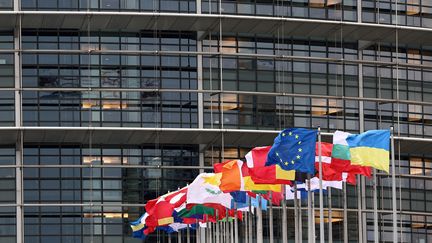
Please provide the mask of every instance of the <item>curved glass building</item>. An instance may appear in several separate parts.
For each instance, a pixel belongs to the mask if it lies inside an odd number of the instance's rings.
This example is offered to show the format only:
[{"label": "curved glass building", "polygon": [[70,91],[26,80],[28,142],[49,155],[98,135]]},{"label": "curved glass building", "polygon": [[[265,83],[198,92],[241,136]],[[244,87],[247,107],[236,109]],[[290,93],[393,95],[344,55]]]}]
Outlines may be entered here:
[{"label": "curved glass building", "polygon": [[[58,0],[0,0],[0,242],[5,243],[86,243],[140,242],[132,238],[129,222],[139,217],[147,200],[190,183],[199,172],[210,170],[212,164],[226,159],[241,158],[253,147],[271,144],[278,131],[287,127],[322,128],[324,141],[331,141],[331,134],[337,130],[358,133],[373,129],[395,128],[396,180],[386,173],[376,173],[376,184],[373,179],[358,178],[357,186],[348,186],[345,193],[335,189],[324,197],[326,217],[326,241],[343,242],[392,242],[392,187],[396,182],[398,237],[401,242],[432,243],[432,2],[425,0],[378,1],[366,0]],[[293,242],[295,235],[293,202],[288,202],[288,239]],[[274,234],[277,242],[281,242],[280,211],[276,211]],[[154,233],[147,242],[168,242],[166,234]],[[307,240],[307,211],[303,204],[303,240]],[[267,218],[264,222],[264,239],[270,237]],[[332,221],[331,233],[327,221]]]}]

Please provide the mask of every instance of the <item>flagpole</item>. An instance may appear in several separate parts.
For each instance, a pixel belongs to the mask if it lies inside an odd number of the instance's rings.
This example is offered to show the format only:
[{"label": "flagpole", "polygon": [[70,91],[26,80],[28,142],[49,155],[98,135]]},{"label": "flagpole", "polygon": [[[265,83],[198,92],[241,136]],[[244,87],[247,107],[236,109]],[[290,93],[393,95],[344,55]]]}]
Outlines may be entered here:
[{"label": "flagpole", "polygon": [[[303,224],[302,219],[302,204],[301,197],[298,201],[298,209],[299,211],[298,216],[299,214],[298,223],[299,235],[298,237],[299,243],[303,242],[303,236],[302,229],[303,231],[302,224]],[[297,198],[297,187],[295,184],[295,195]]]},{"label": "flagpole", "polygon": [[182,241],[182,237],[180,229],[178,232],[178,243],[181,243]]},{"label": "flagpole", "polygon": [[312,209],[311,211],[312,201],[311,193],[310,188],[311,190],[310,184],[310,180],[311,176],[308,174],[307,184],[308,194],[307,193],[308,199],[307,207],[308,213],[308,242],[310,243],[314,242],[312,239],[313,235],[312,237]]},{"label": "flagpole", "polygon": [[[286,243],[288,242],[287,227],[288,223],[287,222],[287,216],[286,197],[286,187],[284,184],[282,187],[282,199],[281,203],[282,209],[282,243]],[[273,228],[270,229],[273,230]],[[271,242],[273,242],[272,240]]]},{"label": "flagpole", "polygon": [[230,229],[230,233],[231,243],[235,243],[234,240],[235,242],[234,231],[235,231],[234,227],[234,223],[235,219],[234,220],[229,222]]},{"label": "flagpole", "polygon": [[[297,192],[297,188],[295,182],[294,183],[294,216],[295,238],[295,243],[299,243],[299,220],[298,209]],[[285,190],[285,195],[286,193],[286,188]]]},{"label": "flagpole", "polygon": [[263,243],[263,233],[262,216],[261,200],[261,196],[258,194],[257,196],[258,200],[257,215],[257,243]]},{"label": "flagpole", "polygon": [[187,224],[187,233],[186,231],[187,235],[187,243],[190,243],[190,227],[189,226],[191,225]]},{"label": "flagpole", "polygon": [[206,227],[207,225],[206,232],[207,230],[206,234],[207,232],[206,237],[206,242],[211,242],[212,240],[212,224],[213,223],[209,222],[208,217],[207,215],[206,219],[207,217]]},{"label": "flagpole", "polygon": [[345,182],[343,182],[343,219],[344,219],[343,224],[343,230],[344,238],[343,239],[344,243],[348,243],[348,223],[347,206],[347,183]]},{"label": "flagpole", "polygon": [[[270,197],[269,217],[269,234],[270,240],[269,238],[269,243],[274,243],[274,239],[273,226],[273,212],[272,199],[273,193],[274,192],[270,191]],[[283,218],[282,219],[283,221]]]},{"label": "flagpole", "polygon": [[331,187],[328,187],[328,221],[328,242],[331,243],[333,242],[332,233],[332,199],[331,191],[332,191]]},{"label": "flagpole", "polygon": [[[237,210],[235,211],[234,222],[234,243],[239,243],[239,235],[238,220],[237,215],[238,217]],[[236,204],[237,203],[234,203],[236,209]]]},{"label": "flagpole", "polygon": [[168,243],[171,243],[171,235],[172,234],[168,233]]},{"label": "flagpole", "polygon": [[250,214],[248,218],[248,231],[249,243],[252,243],[253,241],[253,228],[252,230],[253,225],[252,224],[253,216],[251,202],[251,198],[249,195],[248,200],[249,212]]},{"label": "flagpole", "polygon": [[377,181],[376,170],[374,167],[373,172],[373,209],[374,227],[374,242],[377,243],[379,242],[378,221],[378,214],[377,207],[378,209],[377,194]]},{"label": "flagpole", "polygon": [[360,175],[357,175],[357,183],[358,181],[357,190],[357,195],[358,213],[358,220],[359,234],[358,236],[359,242],[363,242],[363,218],[362,195],[363,195],[362,190],[362,186],[364,181],[365,180],[361,179]]},{"label": "flagpole", "polygon": [[216,210],[216,215],[215,230],[215,235],[216,243],[219,243],[219,220],[218,215],[218,211],[216,208],[215,212]]},{"label": "flagpole", "polygon": [[324,243],[325,238],[324,235],[324,218],[323,199],[323,192],[322,181],[323,177],[322,166],[322,157],[321,138],[321,130],[319,125],[318,128],[318,145],[319,173],[319,196],[320,224],[320,243]]},{"label": "flagpole", "polygon": [[391,167],[392,173],[392,205],[393,225],[393,242],[398,242],[397,235],[397,204],[396,199],[397,201],[396,192],[396,184],[395,165],[395,157],[394,138],[394,128],[395,127],[391,126],[391,157],[392,169]]},{"label": "flagpole", "polygon": [[226,210],[226,214],[225,221],[224,225],[225,229],[223,232],[225,233],[225,243],[228,243],[230,240],[230,236],[231,230],[229,222],[229,212],[227,208]]},{"label": "flagpole", "polygon": [[315,220],[315,194],[312,191],[311,195],[312,201],[311,207],[312,215],[311,224],[312,222],[312,238],[313,242],[316,242],[316,237]]},{"label": "flagpole", "polygon": [[243,222],[244,226],[244,233],[245,243],[249,243],[248,230],[248,212],[244,212]]},{"label": "flagpole", "polygon": [[198,222],[198,220],[195,221],[196,228],[195,232],[196,236],[196,243],[201,243],[201,228]]}]

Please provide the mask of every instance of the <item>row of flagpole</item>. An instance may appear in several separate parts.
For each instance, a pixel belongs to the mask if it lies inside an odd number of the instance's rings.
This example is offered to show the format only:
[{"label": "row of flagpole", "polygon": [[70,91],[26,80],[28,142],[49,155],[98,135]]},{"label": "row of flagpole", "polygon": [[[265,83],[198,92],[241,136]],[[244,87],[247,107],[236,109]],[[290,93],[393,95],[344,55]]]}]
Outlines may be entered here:
[{"label": "row of flagpole", "polygon": [[[213,223],[208,223],[206,228],[197,227],[195,236],[197,242],[234,243],[239,243],[239,222],[236,215],[231,223],[228,218],[224,221]],[[262,200],[258,199],[258,206],[254,208],[251,207],[250,197],[249,199],[249,211],[245,213],[244,222],[244,242],[250,243],[254,242],[263,243],[263,215],[261,206]],[[392,126],[390,139],[391,147],[392,211],[393,242],[398,242],[397,219],[395,162],[394,139],[394,130]],[[314,193],[311,189],[311,176],[309,175],[306,181],[307,193],[307,218],[308,242],[316,242],[315,224]],[[322,148],[318,145],[319,179],[319,242],[325,242],[324,198],[323,193],[323,173]],[[302,203],[297,194],[297,187],[294,183],[294,221],[295,243],[303,242],[302,225]],[[281,235],[282,243],[288,243],[288,217],[286,199],[286,188],[283,186],[283,199],[281,202],[282,222],[276,226],[281,228]],[[373,192],[374,242],[379,242],[377,189],[377,180],[376,171],[374,168],[373,177]],[[347,187],[346,182],[343,182],[343,242],[348,243]],[[328,188],[327,198],[328,206],[327,212],[328,222],[328,237],[327,242],[332,242],[332,206],[331,188]],[[274,243],[274,213],[272,203],[270,203],[269,212],[269,242]],[[253,211],[255,211],[256,225],[255,223],[256,241],[253,238]],[[186,231],[186,242],[190,243],[191,236],[189,226]],[[177,243],[182,243],[182,232],[178,231]],[[318,127],[318,143],[321,144],[321,131]],[[364,225],[359,225],[359,231],[365,231]],[[358,216],[364,218],[364,213],[361,209]],[[361,236],[364,232],[359,232],[359,241],[364,240]],[[171,242],[171,236],[168,236],[168,242]],[[366,196],[359,192],[358,196]],[[272,195],[270,194],[270,202]]]}]

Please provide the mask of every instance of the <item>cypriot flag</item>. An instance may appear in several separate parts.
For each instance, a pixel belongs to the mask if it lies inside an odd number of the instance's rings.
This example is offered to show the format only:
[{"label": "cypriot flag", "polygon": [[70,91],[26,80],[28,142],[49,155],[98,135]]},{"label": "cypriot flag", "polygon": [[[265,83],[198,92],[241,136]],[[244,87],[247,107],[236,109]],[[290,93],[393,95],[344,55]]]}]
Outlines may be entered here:
[{"label": "cypriot flag", "polygon": [[188,204],[196,204],[215,203],[220,204],[227,208],[231,208],[231,202],[232,196],[228,193],[224,193],[220,190],[219,186],[220,184],[221,174],[209,173],[200,173],[196,178],[188,187],[187,200],[186,200]]}]

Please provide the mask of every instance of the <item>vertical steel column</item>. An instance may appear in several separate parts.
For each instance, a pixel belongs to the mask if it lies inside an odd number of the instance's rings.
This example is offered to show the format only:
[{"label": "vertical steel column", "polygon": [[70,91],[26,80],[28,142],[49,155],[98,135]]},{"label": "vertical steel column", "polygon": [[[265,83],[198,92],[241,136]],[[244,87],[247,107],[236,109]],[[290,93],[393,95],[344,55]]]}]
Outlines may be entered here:
[{"label": "vertical steel column", "polygon": [[[366,206],[365,193],[365,179],[362,175],[357,177],[360,178],[358,188],[358,215],[359,237],[360,242],[366,241],[367,237],[366,232],[367,232],[366,221],[366,217],[364,217],[363,212]],[[359,63],[358,68],[358,72],[359,78],[358,76],[359,88],[359,98],[363,98],[364,94],[363,89],[363,65]],[[360,132],[364,132],[364,102],[359,100],[359,128]],[[359,60],[362,60],[362,51],[359,49],[358,54]],[[359,0],[360,2],[361,5],[361,0]]]},{"label": "vertical steel column", "polygon": [[202,4],[201,0],[196,0],[196,12],[197,14],[201,14],[201,2]]},{"label": "vertical steel column", "polygon": [[14,0],[13,3],[13,10],[16,11],[20,11],[20,0]]},{"label": "vertical steel column", "polygon": [[[204,108],[203,93],[198,91],[197,95],[198,103],[198,128],[200,129],[204,128],[204,116],[203,112]],[[203,88],[203,75],[202,54],[199,54],[196,56],[197,60],[197,86],[198,90],[202,90]],[[200,144],[199,147],[199,159],[200,173],[204,173],[204,169],[201,168],[204,167],[204,150],[206,146],[205,144]],[[202,39],[203,33],[198,31],[197,36],[197,51],[200,53],[202,50],[202,42],[201,37]],[[198,2],[201,2],[201,0],[197,0],[197,14],[198,13],[200,13],[200,8],[198,12],[198,6],[201,6],[201,4],[198,5]]]},{"label": "vertical steel column", "polygon": [[[20,243],[24,242],[24,234],[23,203],[23,170],[21,166],[23,163],[23,133],[21,129],[19,129],[17,139],[15,146],[15,162],[17,167],[15,171],[16,185],[16,201],[17,205],[16,210],[16,242]],[[22,86],[21,77],[21,62],[22,58],[20,52],[15,51],[14,54],[14,65],[15,87],[16,89],[14,94],[15,102],[15,128],[22,128],[22,103],[21,90]],[[15,27],[14,32],[14,50],[21,50],[21,15],[18,15],[18,21]],[[14,10],[17,11],[19,10],[19,0],[14,0]]]},{"label": "vertical steel column", "polygon": [[362,0],[357,0],[357,22],[361,23],[362,21]]}]

